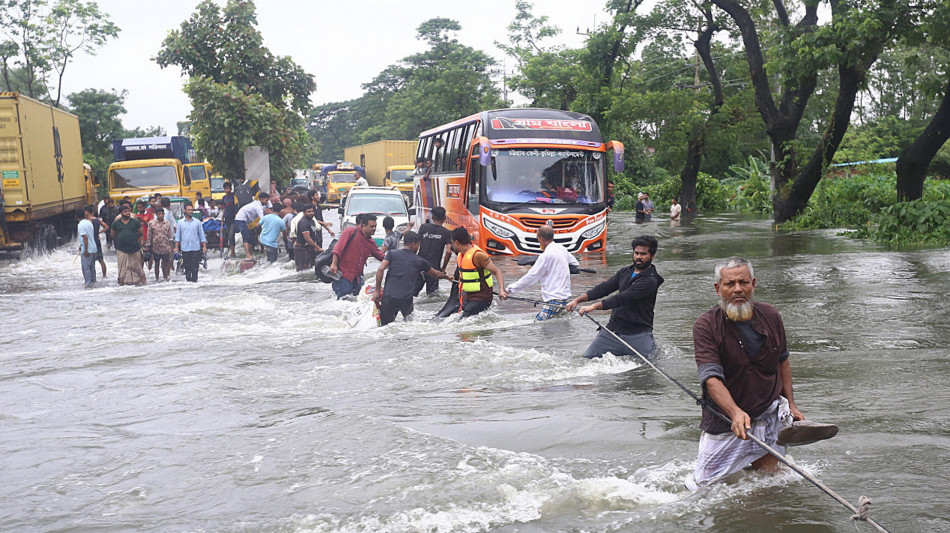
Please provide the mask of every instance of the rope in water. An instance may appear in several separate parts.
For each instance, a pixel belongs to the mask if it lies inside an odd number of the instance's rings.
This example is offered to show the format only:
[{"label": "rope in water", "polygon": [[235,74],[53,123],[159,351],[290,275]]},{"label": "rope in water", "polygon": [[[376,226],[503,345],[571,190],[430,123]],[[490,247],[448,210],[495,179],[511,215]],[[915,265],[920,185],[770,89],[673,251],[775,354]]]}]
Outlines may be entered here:
[{"label": "rope in water", "polygon": [[[854,513],[851,518],[853,522],[864,521],[875,527],[879,531],[888,533],[887,529],[880,525],[867,515],[872,501],[864,495],[859,498],[859,507],[856,507],[839,495],[816,478],[793,464],[790,460],[751,433],[746,433],[747,437],[767,451],[767,452]],[[584,315],[600,328],[610,334],[647,364],[676,385],[690,396],[702,407],[708,409],[715,415],[727,423],[732,424],[732,420],[720,412],[714,409],[689,389],[650,361],[614,332],[602,325],[589,314]]]}]

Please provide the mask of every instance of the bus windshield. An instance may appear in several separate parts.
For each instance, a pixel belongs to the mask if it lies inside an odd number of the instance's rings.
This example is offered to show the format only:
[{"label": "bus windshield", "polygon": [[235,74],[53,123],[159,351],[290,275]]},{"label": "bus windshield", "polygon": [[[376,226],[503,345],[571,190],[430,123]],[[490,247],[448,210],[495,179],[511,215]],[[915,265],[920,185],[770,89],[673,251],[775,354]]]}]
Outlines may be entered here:
[{"label": "bus windshield", "polygon": [[410,169],[399,169],[395,170],[391,170],[390,177],[391,182],[396,183],[412,183],[414,175],[414,170]]},{"label": "bus windshield", "polygon": [[224,187],[225,179],[222,177],[210,177],[210,187],[212,192],[217,193],[224,193]]},{"label": "bus windshield", "polygon": [[110,174],[112,187],[117,189],[130,188],[175,187],[179,185],[177,169],[173,166],[154,166],[148,167],[114,169]]},{"label": "bus windshield", "polygon": [[357,181],[356,172],[336,172],[330,174],[330,180],[334,183],[354,183]]},{"label": "bus windshield", "polygon": [[603,188],[605,167],[604,153],[571,149],[530,149],[494,149],[491,166],[486,169],[485,188],[485,199],[490,202],[529,204],[596,204],[604,202]]}]

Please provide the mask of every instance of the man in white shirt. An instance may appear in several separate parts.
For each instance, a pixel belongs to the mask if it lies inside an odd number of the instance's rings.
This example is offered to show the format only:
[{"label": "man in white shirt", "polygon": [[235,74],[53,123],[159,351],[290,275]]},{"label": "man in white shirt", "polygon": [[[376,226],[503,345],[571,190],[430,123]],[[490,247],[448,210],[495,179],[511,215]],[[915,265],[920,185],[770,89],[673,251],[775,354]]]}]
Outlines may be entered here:
[{"label": "man in white shirt", "polygon": [[235,217],[235,226],[241,232],[244,247],[246,252],[246,261],[254,261],[252,253],[254,238],[250,230],[250,225],[258,221],[264,217],[264,205],[269,203],[269,194],[265,192],[258,193],[258,199],[247,204],[239,209]]},{"label": "man in white shirt", "polygon": [[543,304],[541,309],[536,316],[536,320],[541,321],[554,317],[563,311],[571,296],[570,265],[578,265],[577,260],[561,245],[554,242],[554,231],[551,226],[545,225],[538,229],[537,236],[542,252],[535,263],[527,274],[509,286],[506,291],[510,294],[522,291],[540,281]]},{"label": "man in white shirt", "polygon": [[670,219],[673,221],[679,221],[682,207],[678,203],[676,198],[672,198],[672,204],[670,210]]},{"label": "man in white shirt", "polygon": [[369,186],[368,182],[362,174],[359,174],[357,179],[355,183],[355,187],[367,187]]}]

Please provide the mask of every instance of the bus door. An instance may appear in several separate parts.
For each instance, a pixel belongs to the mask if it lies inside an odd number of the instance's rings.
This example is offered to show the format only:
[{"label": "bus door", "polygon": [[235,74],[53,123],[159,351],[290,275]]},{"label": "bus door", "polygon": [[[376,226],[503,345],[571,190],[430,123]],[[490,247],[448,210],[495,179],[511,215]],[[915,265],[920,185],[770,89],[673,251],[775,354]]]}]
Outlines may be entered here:
[{"label": "bus door", "polygon": [[206,163],[197,163],[195,164],[185,164],[183,170],[183,195],[195,201],[197,197],[195,193],[200,192],[206,200],[211,198],[210,175],[210,164]]}]

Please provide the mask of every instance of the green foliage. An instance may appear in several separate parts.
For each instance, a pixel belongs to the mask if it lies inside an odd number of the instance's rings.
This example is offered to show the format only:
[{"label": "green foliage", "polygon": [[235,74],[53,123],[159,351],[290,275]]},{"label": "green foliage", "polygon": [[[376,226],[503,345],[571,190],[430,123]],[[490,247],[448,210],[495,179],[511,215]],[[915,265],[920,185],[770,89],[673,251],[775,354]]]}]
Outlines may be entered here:
[{"label": "green foliage", "polygon": [[191,129],[197,150],[206,157],[219,172],[232,179],[243,175],[243,151],[251,146],[259,146],[269,151],[272,177],[279,181],[291,178],[295,167],[309,166],[310,162],[305,160],[308,144],[301,114],[309,109],[309,99],[316,87],[312,76],[286,56],[274,56],[263,44],[262,36],[256,28],[257,21],[255,4],[247,0],[229,0],[223,9],[210,0],[205,0],[198,5],[195,13],[177,29],[170,32],[154,60],[163,68],[173,65],[179,66],[190,78],[184,89],[192,100]]},{"label": "green foliage", "polygon": [[307,119],[309,133],[320,146],[320,158],[326,162],[342,158],[345,147],[385,139],[415,139],[420,132],[477,112],[503,106],[499,92],[493,81],[495,61],[488,55],[458,42],[454,35],[461,27],[452,19],[437,18],[423,22],[418,29],[417,38],[429,46],[425,51],[407,57],[383,70],[369,83],[363,86],[365,94],[357,99],[324,105],[312,110]]},{"label": "green foliage", "polygon": [[773,209],[771,199],[769,165],[763,158],[750,155],[744,165],[732,165],[729,170],[729,176],[722,181],[724,188],[734,191],[729,200],[730,207],[739,211],[763,213],[771,213]]},{"label": "green foliage", "polygon": [[928,245],[945,246],[950,245],[950,201],[929,201],[921,199],[909,202],[901,202],[884,208],[878,217],[879,223],[876,229],[867,229],[858,236],[870,236],[873,240],[893,245]]},{"label": "green foliage", "polygon": [[71,111],[78,116],[80,129],[84,161],[91,166],[96,176],[104,176],[107,169],[113,158],[112,140],[123,138],[124,129],[120,118],[126,111],[124,103],[127,92],[118,93],[95,89],[87,89],[67,95]]},{"label": "green foliage", "polygon": [[94,1],[70,0],[4,0],[0,5],[0,22],[5,40],[0,41],[0,69],[4,90],[14,90],[23,92],[33,98],[46,100],[59,108],[63,77],[70,61],[79,53],[95,54],[109,39],[117,37],[119,28],[111,22],[109,15],[99,10],[98,4]]}]

